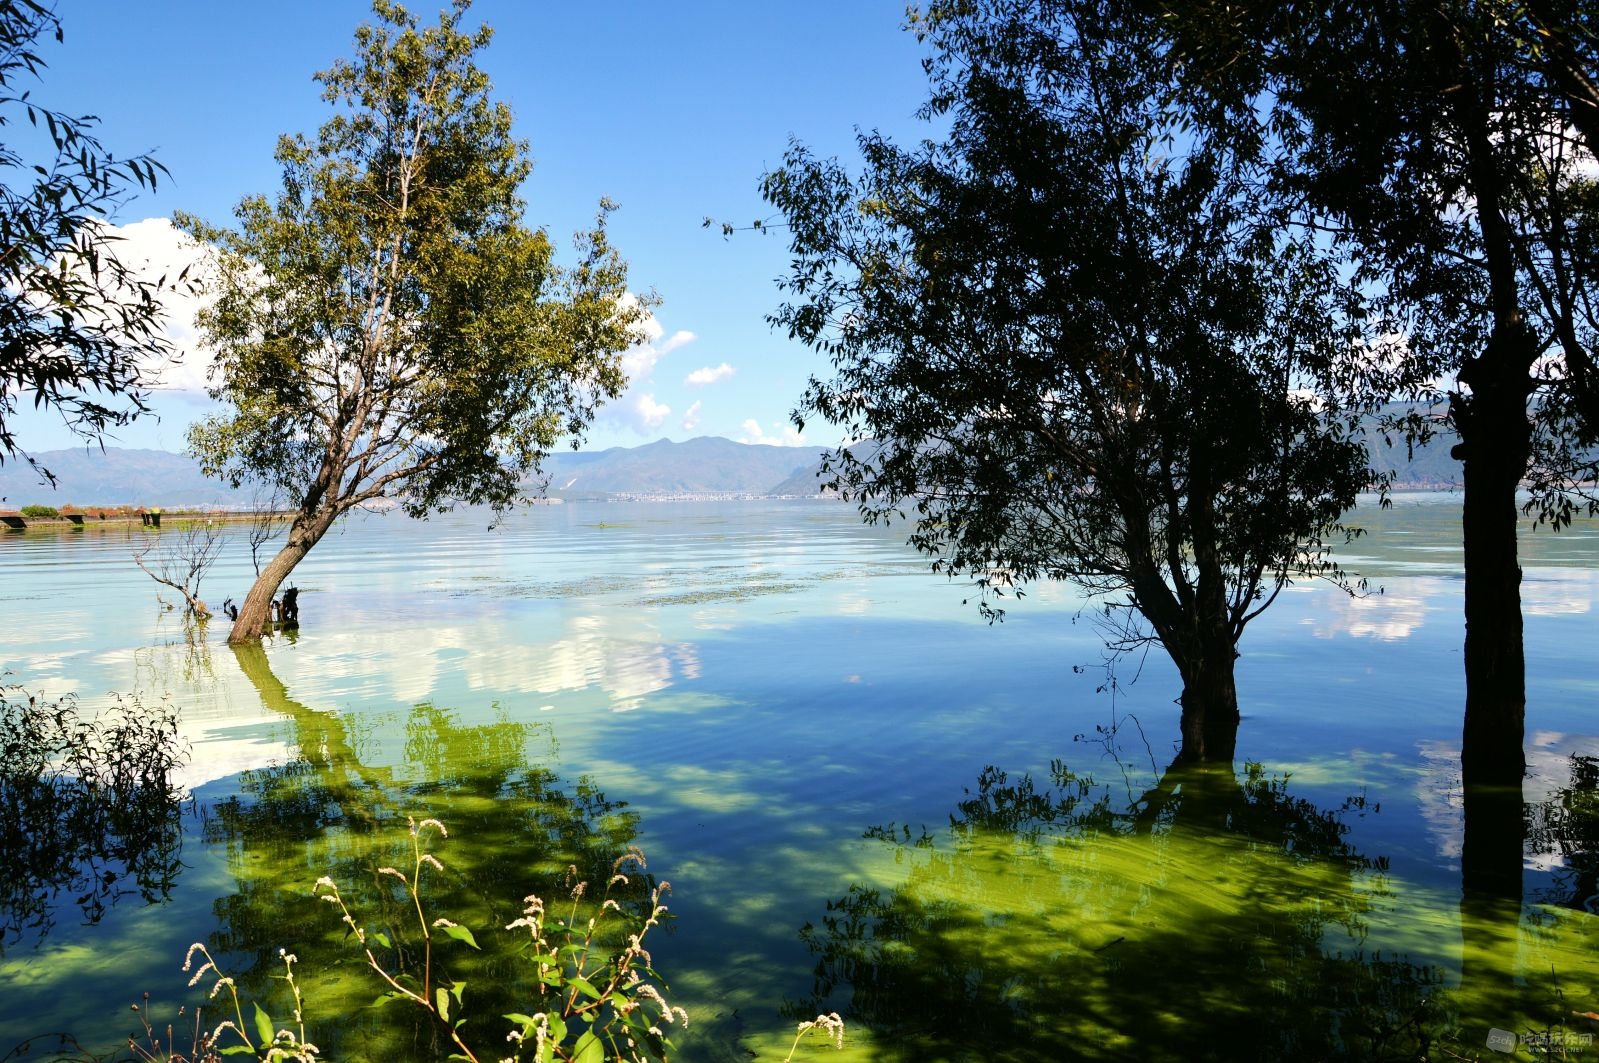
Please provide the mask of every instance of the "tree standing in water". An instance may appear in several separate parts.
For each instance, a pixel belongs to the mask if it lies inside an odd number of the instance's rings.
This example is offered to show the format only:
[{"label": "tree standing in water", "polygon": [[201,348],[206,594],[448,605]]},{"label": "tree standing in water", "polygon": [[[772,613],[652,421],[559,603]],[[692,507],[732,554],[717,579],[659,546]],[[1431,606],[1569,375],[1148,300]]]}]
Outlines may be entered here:
[{"label": "tree standing in water", "polygon": [[461,32],[462,0],[428,29],[392,0],[374,0],[375,22],[357,29],[354,57],[316,75],[336,113],[312,139],[285,136],[277,145],[284,186],[274,201],[257,195],[239,203],[235,230],[182,219],[190,234],[217,248],[209,287],[216,300],[199,321],[215,360],[212,392],[228,409],[191,430],[189,447],[212,476],[266,483],[291,501],[292,520],[280,552],[261,568],[228,638],[236,644],[260,637],[277,588],[341,514],[377,498],[394,498],[417,517],[462,502],[505,507],[514,502],[521,480],[564,435],[580,436],[599,403],[621,391],[620,352],[635,343],[649,301],[628,296],[625,264],[606,241],[605,218],[614,205],[602,199],[596,226],[577,240],[581,261],[571,270],[556,266],[547,233],[525,227],[518,188],[531,170],[526,143],[513,137],[510,109],[490,98],[488,77],[473,63],[492,31]]},{"label": "tree standing in water", "polygon": [[1066,578],[1100,596],[1116,647],[1158,641],[1182,674],[1182,759],[1231,762],[1239,717],[1233,667],[1243,630],[1295,576],[1335,574],[1324,546],[1367,479],[1365,451],[1353,421],[1299,391],[1358,362],[1360,303],[1313,241],[1297,239],[1264,202],[1247,149],[1225,129],[1180,130],[1168,90],[1167,57],[1154,24],[1103,0],[1038,2],[935,5],[912,24],[932,49],[927,117],[949,121],[946,139],[907,152],[875,134],[860,137],[865,169],[859,178],[795,145],[763,189],[788,223],[794,264],[775,323],[830,357],[836,376],[811,381],[795,421],[819,416],[872,445],[835,450],[826,467],[872,522],[914,513],[910,540],[944,571],[976,578],[987,600],[1010,583]]}]

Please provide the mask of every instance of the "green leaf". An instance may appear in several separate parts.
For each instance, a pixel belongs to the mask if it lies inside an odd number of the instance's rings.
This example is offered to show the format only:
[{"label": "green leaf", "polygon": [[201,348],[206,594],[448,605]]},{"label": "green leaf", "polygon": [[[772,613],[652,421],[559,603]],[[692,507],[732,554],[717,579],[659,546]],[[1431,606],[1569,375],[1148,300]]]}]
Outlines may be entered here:
[{"label": "green leaf", "polygon": [[524,1013],[504,1013],[502,1018],[518,1024],[526,1029],[530,1029],[536,1026],[536,1020],[531,1016]]},{"label": "green leaf", "polygon": [[275,1039],[275,1029],[270,1017],[258,1003],[252,1002],[254,1010],[254,1024],[258,1038],[262,1046],[270,1045]]},{"label": "green leaf", "polygon": [[246,1044],[236,1044],[220,1050],[220,1055],[237,1055],[248,1054],[253,1057],[256,1053],[254,1048]]},{"label": "green leaf", "polygon": [[603,1063],[604,1057],[603,1044],[591,1028],[583,1034],[577,1041],[572,1059],[574,1063]]},{"label": "green leaf", "polygon": [[373,940],[386,949],[392,948],[391,940],[383,931],[374,932],[370,935]]},{"label": "green leaf", "polygon": [[574,987],[591,999],[596,1000],[601,999],[601,994],[588,980],[580,976],[573,976],[567,980],[569,985]]},{"label": "green leaf", "polygon": [[463,980],[455,983],[449,987],[450,992],[453,996],[458,1004],[462,1002],[464,992],[467,982]]},{"label": "green leaf", "polygon": [[447,925],[439,928],[450,938],[464,942],[475,949],[479,948],[471,931],[467,927],[455,925]]},{"label": "green leaf", "polygon": [[448,992],[444,987],[440,987],[435,990],[435,1000],[437,1011],[442,1021],[449,1022],[449,1017],[450,996]]}]

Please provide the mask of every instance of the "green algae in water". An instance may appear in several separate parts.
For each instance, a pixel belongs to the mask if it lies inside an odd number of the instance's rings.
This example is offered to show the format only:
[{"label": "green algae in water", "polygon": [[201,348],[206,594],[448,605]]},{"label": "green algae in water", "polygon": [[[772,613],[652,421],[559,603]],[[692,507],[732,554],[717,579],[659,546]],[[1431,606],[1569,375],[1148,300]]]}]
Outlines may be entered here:
[{"label": "green algae in water", "polygon": [[[600,893],[638,834],[638,816],[586,779],[566,780],[549,765],[556,748],[547,727],[501,718],[487,724],[463,725],[454,713],[426,703],[414,706],[404,724],[405,751],[396,764],[369,765],[343,716],[309,708],[289,697],[257,646],[238,650],[241,664],[269,706],[291,721],[297,757],[284,763],[243,773],[241,794],[208,809],[204,840],[225,850],[235,887],[215,901],[217,924],[205,942],[248,1000],[258,1001],[282,1025],[294,1006],[280,977],[279,947],[298,955],[297,976],[305,995],[308,1037],[332,1058],[351,1061],[444,1058],[452,1049],[428,1015],[403,1001],[375,1004],[386,988],[368,968],[339,911],[313,894],[313,884],[324,875],[333,879],[363,928],[391,943],[374,951],[392,975],[421,979],[424,949],[405,887],[383,868],[410,870],[412,821],[433,817],[450,829],[450,840],[433,847],[442,866],[424,869],[422,897],[429,918],[444,916],[473,930],[481,951],[441,937],[431,945],[433,974],[450,983],[465,982],[466,1037],[483,1058],[499,1058],[505,1052],[506,1012],[546,1010],[524,935],[506,931],[532,893],[544,898],[552,914],[572,906],[579,923],[598,912],[598,900],[578,883]],[[638,910],[656,882],[640,873],[611,891],[625,909]]]},{"label": "green algae in water", "polygon": [[1588,1033],[1571,1012],[1591,1005],[1595,964],[1592,915],[1534,906],[1524,921],[1520,904],[1479,906],[1464,911],[1452,932],[1465,937],[1465,960],[1455,973],[1424,955],[1437,936],[1405,925],[1407,912],[1445,909],[1447,901],[1393,880],[1385,860],[1355,852],[1345,841],[1344,809],[1319,809],[1253,765],[1240,778],[1225,770],[1173,770],[1129,803],[1056,765],[1054,792],[988,768],[939,835],[893,826],[871,830],[906,871],[899,883],[857,882],[800,931],[815,959],[814,993],[787,1006],[792,1018],[840,1010],[880,1060],[1182,1059],[1186,1060],[1411,1059],[1481,1058],[1493,1028],[1577,1043]]}]

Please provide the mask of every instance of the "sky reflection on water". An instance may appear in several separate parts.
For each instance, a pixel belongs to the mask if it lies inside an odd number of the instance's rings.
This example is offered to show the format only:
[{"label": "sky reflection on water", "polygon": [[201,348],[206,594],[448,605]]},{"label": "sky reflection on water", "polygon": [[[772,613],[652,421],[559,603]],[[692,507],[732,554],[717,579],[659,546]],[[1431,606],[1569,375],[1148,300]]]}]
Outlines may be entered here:
[{"label": "sky reflection on water", "polygon": [[[423,523],[363,515],[324,542],[297,573],[304,626],[298,638],[269,640],[263,660],[284,698],[342,729],[352,757],[389,780],[391,810],[431,786],[406,750],[417,705],[435,706],[458,729],[530,726],[525,765],[573,784],[586,778],[624,808],[657,873],[674,882],[676,926],[655,957],[697,1018],[686,1059],[729,1059],[778,1047],[791,1008],[811,999],[816,956],[799,929],[853,888],[926,891],[928,850],[897,851],[862,832],[890,821],[940,831],[986,764],[1045,780],[1056,757],[1080,774],[1140,794],[1157,780],[1176,739],[1176,675],[1160,655],[1117,665],[1118,693],[1095,693],[1106,680],[1096,632],[1069,588],[1040,588],[991,628],[889,530],[860,528],[847,506],[749,503],[738,505],[563,505],[518,514],[490,533],[484,514],[462,513]],[[1384,891],[1360,886],[1363,948],[1404,951],[1419,972],[1460,987],[1458,744],[1461,700],[1457,509],[1440,501],[1367,514],[1372,531],[1351,549],[1382,591],[1356,601],[1318,582],[1294,587],[1244,636],[1239,753],[1288,783],[1287,797],[1326,811],[1361,796],[1338,843],[1386,865]],[[51,696],[75,690],[89,707],[112,690],[173,695],[195,754],[186,775],[198,818],[250,797],[260,778],[310,757],[304,721],[242,670],[218,625],[196,641],[155,605],[154,586],[131,564],[132,537],[93,527],[75,535],[30,532],[0,540],[0,596],[30,619],[0,640],[12,679]],[[138,993],[181,997],[177,965],[188,941],[219,933],[219,906],[253,875],[269,897],[349,847],[350,813],[339,810],[283,866],[240,863],[238,848],[191,830],[176,891],[163,908],[114,907],[96,927],[62,927],[38,947],[14,946],[0,960],[0,1046],[48,1026],[120,1030]],[[1586,533],[1557,540],[1542,532],[1527,547],[1530,802],[1545,801],[1571,784],[1572,757],[1599,753],[1592,711],[1599,681],[1592,602],[1599,583],[1599,539]],[[972,931],[998,956],[1028,956],[1038,933],[1070,940],[1090,960],[1083,879],[1066,894],[1031,897],[1023,920],[1012,888],[982,884],[1017,870],[947,867],[978,917]],[[1580,955],[1565,944],[1588,931],[1575,913],[1508,931],[1519,964]],[[236,542],[206,581],[205,598],[240,597],[250,574],[246,547]],[[1110,898],[1152,872],[1127,870],[1123,886],[1093,885],[1094,909],[1126,934],[1144,910]],[[1569,855],[1530,858],[1528,896],[1569,874]],[[1590,971],[1563,971],[1571,1002],[1599,1011]],[[852,1043],[856,1057],[900,1058],[862,1026]],[[1096,1021],[1107,1030],[1137,1029],[1105,996]],[[1072,842],[1071,867],[1122,859]],[[1196,899],[1181,893],[1157,920],[1177,919]],[[1114,724],[1118,762],[1097,739]],[[1157,876],[1191,875],[1186,855]],[[1133,1050],[1110,1037],[1104,1058]],[[1039,927],[1007,937],[1017,918]]]}]

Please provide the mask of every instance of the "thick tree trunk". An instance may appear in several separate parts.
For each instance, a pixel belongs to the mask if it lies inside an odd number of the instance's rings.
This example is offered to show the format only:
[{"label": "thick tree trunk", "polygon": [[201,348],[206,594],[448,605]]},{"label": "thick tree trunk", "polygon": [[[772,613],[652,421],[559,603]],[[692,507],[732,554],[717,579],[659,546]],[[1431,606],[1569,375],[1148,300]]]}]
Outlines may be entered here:
[{"label": "thick tree trunk", "polygon": [[[1526,823],[1523,788],[1519,778],[1510,786],[1480,784],[1467,774],[1464,779],[1464,837],[1461,862],[1463,894],[1468,900],[1521,902]],[[1503,768],[1504,772],[1522,770],[1520,749],[1508,753],[1514,763]]]},{"label": "thick tree trunk", "polygon": [[329,509],[307,515],[302,512],[295,517],[283,547],[262,569],[244,600],[228,637],[229,643],[237,645],[257,640],[261,637],[271,616],[271,606],[278,589],[291,572],[328,530],[337,514]]},{"label": "thick tree trunk", "polygon": [[1225,646],[1186,667],[1180,665],[1184,680],[1181,702],[1181,747],[1171,766],[1175,768],[1202,764],[1231,766],[1234,759],[1240,718],[1234,672],[1234,650],[1229,639]]},{"label": "thick tree trunk", "polygon": [[1465,590],[1465,659],[1466,699],[1461,760],[1466,779],[1477,785],[1519,789],[1524,772],[1525,672],[1522,619],[1519,592],[1521,573],[1517,552],[1516,478],[1502,472],[1485,476],[1467,460],[1463,512]]},{"label": "thick tree trunk", "polygon": [[1209,532],[1216,524],[1208,505],[1201,503],[1199,524],[1208,531],[1204,536],[1196,533],[1195,554],[1200,576],[1196,586],[1191,634],[1178,653],[1172,653],[1183,679],[1181,727],[1182,746],[1172,766],[1208,765],[1232,769],[1240,717],[1235,680],[1236,647],[1225,595],[1227,580]]},{"label": "thick tree trunk", "polygon": [[1524,770],[1525,668],[1517,540],[1519,511],[1516,493],[1529,461],[1531,429],[1526,406],[1531,384],[1525,367],[1531,362],[1520,329],[1503,329],[1480,360],[1468,367],[1473,396],[1455,400],[1454,419],[1463,439],[1455,454],[1463,460],[1463,510],[1465,657],[1466,698],[1461,760],[1466,779],[1475,786],[1520,789]]},{"label": "thick tree trunk", "polygon": [[[1462,854],[1462,892],[1459,906],[1462,944],[1460,986],[1464,998],[1473,1002],[1472,1014],[1462,1016],[1471,1044],[1485,1044],[1492,1028],[1513,1032],[1530,1023],[1535,1029],[1565,1016],[1528,1014],[1529,995],[1516,984],[1523,895],[1522,884],[1525,825],[1522,785],[1518,774],[1515,786],[1481,785],[1468,772],[1464,781],[1464,842]],[[1522,756],[1520,746],[1508,752],[1515,763],[1502,766],[1495,774],[1519,773]]]}]

